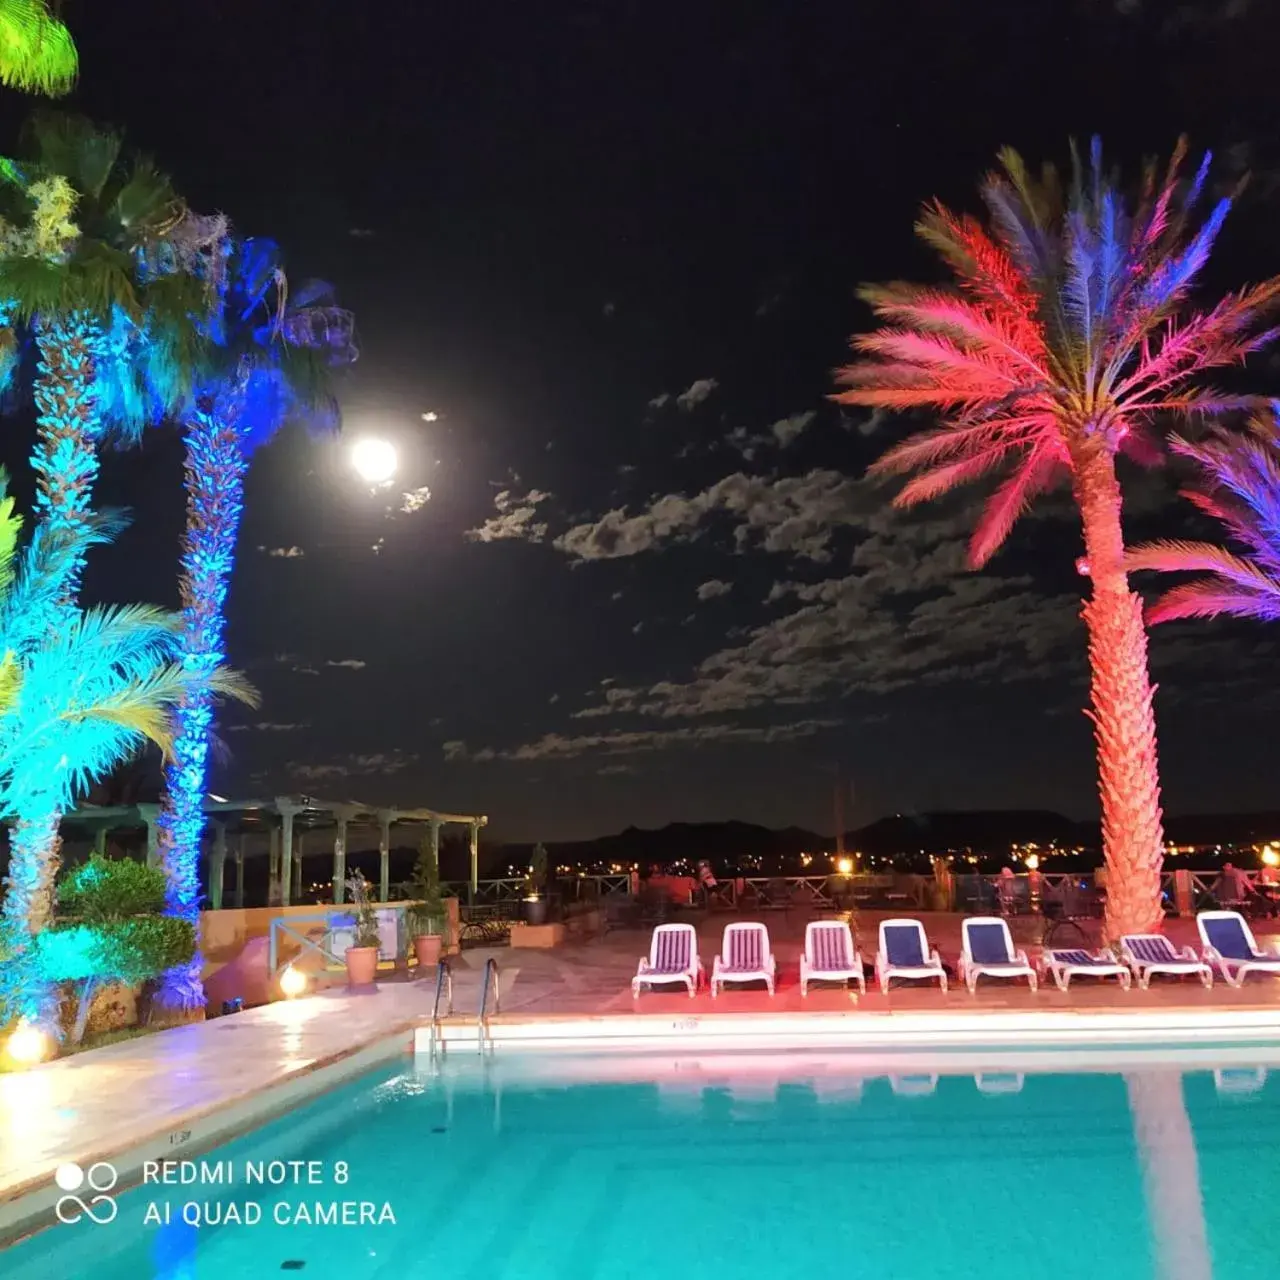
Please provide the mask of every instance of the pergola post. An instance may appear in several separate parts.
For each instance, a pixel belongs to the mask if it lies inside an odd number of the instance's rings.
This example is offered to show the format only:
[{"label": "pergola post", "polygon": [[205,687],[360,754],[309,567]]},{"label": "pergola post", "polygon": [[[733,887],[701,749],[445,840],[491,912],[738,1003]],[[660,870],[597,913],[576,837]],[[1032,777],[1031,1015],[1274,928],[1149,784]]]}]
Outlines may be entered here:
[{"label": "pergola post", "polygon": [[273,825],[269,831],[269,870],[267,900],[269,906],[275,906],[280,904],[280,830]]},{"label": "pergola post", "polygon": [[438,819],[432,818],[428,822],[428,847],[438,876],[439,870],[439,837],[441,824]]},{"label": "pergola post", "polygon": [[479,822],[473,820],[469,825],[470,874],[468,904],[473,904],[478,885],[478,844]]},{"label": "pergola post", "polygon": [[93,852],[100,856],[105,856],[109,829],[106,824],[100,824],[95,830],[94,835]]},{"label": "pergola post", "polygon": [[244,872],[245,850],[245,835],[242,831],[238,836],[235,858],[236,864],[236,876],[235,905],[237,909],[244,909]]},{"label": "pergola post", "polygon": [[222,910],[224,887],[225,865],[227,851],[226,824],[222,821],[214,821],[214,840],[210,858],[209,877],[209,892],[212,910]]},{"label": "pergola post", "polygon": [[337,816],[337,833],[335,837],[333,853],[333,900],[335,904],[342,904],[345,899],[347,833],[348,819],[345,812]]},{"label": "pergola post", "polygon": [[304,872],[304,848],[305,832],[301,830],[297,832],[294,844],[294,881],[299,899],[302,899],[305,892]]},{"label": "pergola post", "polygon": [[280,905],[287,907],[291,901],[291,887],[293,860],[293,822],[297,807],[286,797],[276,797],[276,808],[281,817],[280,838],[281,843],[280,856]]},{"label": "pergola post", "polygon": [[161,860],[159,850],[159,832],[157,822],[160,806],[153,803],[137,804],[137,810],[146,827],[146,866],[151,867],[158,866]]},{"label": "pergola post", "polygon": [[377,815],[380,829],[379,842],[380,867],[379,900],[385,902],[389,900],[389,892],[390,886],[389,871],[390,830],[394,817],[394,811],[380,810]]}]

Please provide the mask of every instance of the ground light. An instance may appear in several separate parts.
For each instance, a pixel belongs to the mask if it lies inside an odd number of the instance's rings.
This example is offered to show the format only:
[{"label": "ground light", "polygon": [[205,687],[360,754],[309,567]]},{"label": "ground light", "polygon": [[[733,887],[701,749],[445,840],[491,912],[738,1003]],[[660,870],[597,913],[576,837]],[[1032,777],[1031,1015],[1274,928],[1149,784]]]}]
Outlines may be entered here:
[{"label": "ground light", "polygon": [[291,999],[301,995],[306,991],[308,984],[307,975],[290,964],[285,969],[281,975],[279,983],[281,991],[285,997]]},{"label": "ground light", "polygon": [[398,462],[397,450],[388,440],[372,437],[366,437],[356,441],[351,450],[351,462],[357,474],[367,483],[377,485],[389,482],[396,473]]},{"label": "ground light", "polygon": [[7,1056],[16,1064],[22,1066],[34,1065],[44,1060],[52,1055],[53,1043],[49,1035],[23,1018],[8,1039],[5,1049]]}]

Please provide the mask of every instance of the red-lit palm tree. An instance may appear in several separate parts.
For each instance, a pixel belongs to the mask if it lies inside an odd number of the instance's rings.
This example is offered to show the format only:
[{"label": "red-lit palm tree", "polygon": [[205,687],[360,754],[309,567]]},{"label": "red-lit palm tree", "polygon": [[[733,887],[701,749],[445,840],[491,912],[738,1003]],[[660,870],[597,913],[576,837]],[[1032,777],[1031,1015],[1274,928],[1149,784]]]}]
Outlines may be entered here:
[{"label": "red-lit palm tree", "polygon": [[1134,548],[1127,556],[1128,569],[1199,573],[1203,576],[1175,586],[1147,609],[1148,622],[1227,615],[1265,620],[1280,620],[1280,446],[1275,419],[1269,414],[1253,418],[1246,436],[1217,431],[1202,443],[1194,444],[1180,438],[1171,440],[1172,450],[1195,463],[1199,474],[1196,484],[1181,491],[1195,505],[1221,522],[1229,539],[1240,545],[1240,552],[1208,542],[1164,540]]},{"label": "red-lit palm tree", "polygon": [[1096,734],[1104,852],[1109,875],[1107,934],[1146,929],[1158,922],[1162,834],[1155,730],[1141,601],[1128,589],[1116,454],[1156,457],[1153,417],[1162,411],[1204,414],[1247,402],[1194,384],[1204,370],[1237,362],[1276,335],[1257,328],[1258,314],[1280,301],[1280,278],[1245,289],[1204,310],[1190,307],[1189,294],[1230,208],[1230,197],[1217,200],[1205,217],[1198,214],[1208,169],[1207,155],[1190,181],[1181,176],[1186,146],[1180,141],[1163,175],[1149,165],[1139,195],[1127,201],[1104,171],[1097,139],[1086,163],[1074,155],[1071,178],[1065,184],[1051,165],[1034,177],[1016,152],[1006,150],[982,187],[986,219],[956,214],[936,201],[923,211],[916,230],[942,257],[956,278],[949,286],[886,285],[861,291],[885,326],[852,340],[860,358],[840,373],[845,403],[899,410],[934,409],[941,421],[889,449],[870,470],[878,476],[914,473],[895,501],[908,507],[980,478],[1002,477],[988,499],[969,547],[974,568],[988,562],[1033,497],[1068,481],[1082,520],[1085,555],[1079,565],[1093,585],[1083,608],[1091,668],[1091,714]]}]

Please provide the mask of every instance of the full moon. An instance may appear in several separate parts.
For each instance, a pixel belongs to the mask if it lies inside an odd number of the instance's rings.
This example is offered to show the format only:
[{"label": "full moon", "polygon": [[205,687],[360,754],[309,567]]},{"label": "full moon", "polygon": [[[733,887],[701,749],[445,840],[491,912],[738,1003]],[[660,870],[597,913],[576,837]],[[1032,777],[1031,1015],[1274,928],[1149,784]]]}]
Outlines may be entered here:
[{"label": "full moon", "polygon": [[353,446],[351,452],[352,465],[359,476],[369,484],[380,484],[389,481],[395,474],[398,462],[396,449],[388,440],[370,437],[359,440]]}]

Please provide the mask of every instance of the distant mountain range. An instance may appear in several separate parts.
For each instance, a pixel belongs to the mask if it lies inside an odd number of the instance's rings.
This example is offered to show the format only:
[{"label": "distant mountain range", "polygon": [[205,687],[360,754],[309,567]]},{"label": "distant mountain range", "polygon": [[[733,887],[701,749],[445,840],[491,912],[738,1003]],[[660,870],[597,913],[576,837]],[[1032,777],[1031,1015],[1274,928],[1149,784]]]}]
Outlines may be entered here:
[{"label": "distant mountain range", "polygon": [[[969,849],[977,853],[1001,853],[1012,844],[1038,843],[1097,850],[1100,840],[1097,822],[1078,822],[1050,810],[973,810],[890,815],[845,833],[844,848],[870,855],[923,854]],[[616,834],[578,842],[547,842],[548,855],[556,862],[570,864],[669,862],[705,858],[719,864],[745,857],[794,858],[803,853],[831,852],[836,848],[836,839],[792,826],[778,830],[744,822],[728,821],[715,823],[675,823],[653,830],[630,827]],[[1170,817],[1166,821],[1166,838],[1174,844],[1243,844],[1280,839],[1280,810],[1245,814],[1199,814]],[[489,858],[520,864],[527,860],[532,844],[512,844],[489,850]]]}]

